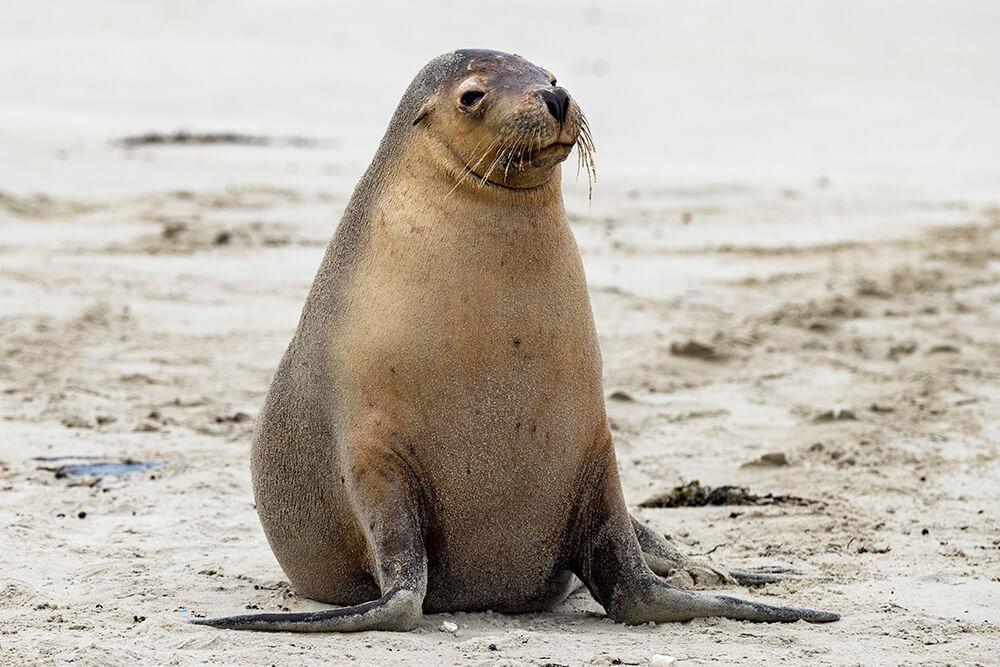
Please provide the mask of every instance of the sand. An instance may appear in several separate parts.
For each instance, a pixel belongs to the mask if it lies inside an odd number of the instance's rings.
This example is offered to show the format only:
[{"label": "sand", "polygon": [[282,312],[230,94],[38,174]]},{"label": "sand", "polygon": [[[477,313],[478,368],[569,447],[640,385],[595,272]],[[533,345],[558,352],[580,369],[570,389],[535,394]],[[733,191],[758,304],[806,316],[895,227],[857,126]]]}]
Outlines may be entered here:
[{"label": "sand", "polygon": [[[9,81],[0,104],[0,568],[0,664],[666,664],[666,655],[683,664],[992,664],[1000,647],[1000,177],[996,123],[999,46],[985,38],[997,17],[990,3],[961,3],[943,17],[921,5],[847,4],[848,11],[769,2],[743,14],[699,8],[678,23],[672,9],[626,4],[574,13],[568,28],[579,38],[557,46],[521,19],[501,18],[476,42],[521,51],[553,69],[588,109],[600,153],[594,201],[568,170],[566,204],[586,265],[605,364],[605,392],[627,501],[638,516],[676,539],[684,549],[723,567],[789,565],[835,579],[722,590],[768,602],[785,601],[844,614],[835,625],[759,625],[716,619],[638,627],[615,625],[584,590],[548,614],[456,614],[426,616],[415,632],[320,635],[229,633],[188,625],[195,615],[323,607],[291,592],[256,522],[248,469],[249,435],[269,380],[292,331],[325,245],[405,83],[428,57],[471,39],[449,40],[444,3],[392,26],[380,52],[369,45],[383,7],[337,10],[304,1],[286,13],[265,2],[244,17],[234,3],[150,5],[145,11],[100,1],[47,14],[44,6],[13,9],[0,40],[0,73]],[[804,504],[639,508],[640,502],[693,480],[812,500]],[[317,144],[121,146],[115,138],[183,129],[316,138]],[[653,71],[676,86],[648,86],[659,118],[676,120],[647,137],[622,120],[621,81],[637,87]],[[125,461],[163,464],[126,474],[56,475],[62,465]],[[668,34],[659,48],[629,35]],[[535,11],[556,18],[556,5]]]}]

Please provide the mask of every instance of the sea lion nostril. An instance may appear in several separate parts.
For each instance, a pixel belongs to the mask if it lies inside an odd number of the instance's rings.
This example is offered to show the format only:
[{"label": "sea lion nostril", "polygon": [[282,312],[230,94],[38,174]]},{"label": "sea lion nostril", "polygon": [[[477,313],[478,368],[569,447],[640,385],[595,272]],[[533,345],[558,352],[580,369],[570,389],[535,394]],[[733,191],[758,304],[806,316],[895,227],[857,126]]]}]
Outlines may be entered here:
[{"label": "sea lion nostril", "polygon": [[563,88],[554,87],[549,89],[545,89],[539,92],[539,94],[551,114],[560,124],[564,124],[569,105],[569,95]]}]

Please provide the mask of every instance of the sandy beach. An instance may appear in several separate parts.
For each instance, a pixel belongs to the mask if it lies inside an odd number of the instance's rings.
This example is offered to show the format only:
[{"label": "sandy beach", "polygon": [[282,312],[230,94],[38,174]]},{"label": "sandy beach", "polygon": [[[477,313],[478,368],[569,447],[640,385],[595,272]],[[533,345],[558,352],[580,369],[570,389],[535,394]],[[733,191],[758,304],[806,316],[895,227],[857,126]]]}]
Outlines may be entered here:
[{"label": "sandy beach", "polygon": [[[438,2],[397,12],[382,2],[346,7],[316,2],[121,3],[105,0],[85,5],[42,2],[4,10],[0,46],[0,664],[298,665],[327,664],[597,665],[700,664],[993,664],[1000,646],[1000,128],[1000,11],[991,3],[804,3],[599,5],[508,3],[510,12]],[[589,201],[586,179],[564,170],[566,208],[584,259],[604,361],[604,387],[626,499],[634,513],[694,554],[721,567],[790,566],[831,578],[716,591],[840,612],[843,620],[830,625],[762,625],[714,619],[633,628],[613,623],[583,589],[546,614],[457,613],[426,616],[415,632],[301,635],[224,632],[190,625],[191,618],[255,610],[312,610],[324,606],[294,594],[272,555],[255,515],[248,466],[249,437],[269,380],[286,346],[326,244],[408,81],[431,56],[464,45],[516,51],[554,71],[588,113],[598,149],[598,182]],[[741,486],[773,503],[645,508],[642,501],[697,480],[706,487]],[[221,143],[121,141],[151,132],[167,138],[179,132],[230,134]]]}]

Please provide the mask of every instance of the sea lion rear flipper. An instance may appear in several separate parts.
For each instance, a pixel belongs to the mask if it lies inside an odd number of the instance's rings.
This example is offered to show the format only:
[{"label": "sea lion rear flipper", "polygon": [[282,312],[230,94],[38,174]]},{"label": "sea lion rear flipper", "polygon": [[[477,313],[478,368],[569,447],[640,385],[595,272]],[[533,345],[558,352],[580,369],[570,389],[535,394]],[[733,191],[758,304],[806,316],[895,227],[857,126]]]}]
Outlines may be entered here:
[{"label": "sea lion rear flipper", "polygon": [[690,620],[699,617],[716,616],[761,622],[787,622],[799,620],[826,622],[838,620],[839,614],[808,609],[771,606],[736,598],[683,590],[669,584],[654,573],[647,564],[625,505],[614,456],[610,453],[587,512],[589,524],[584,527],[574,565],[574,571],[584,582],[611,618],[628,624]]},{"label": "sea lion rear flipper", "polygon": [[[815,575],[795,569],[778,566],[764,566],[745,569],[728,570],[704,561],[699,561],[688,556],[678,549],[670,539],[632,516],[632,526],[647,564],[654,573],[662,577],[669,577],[682,573],[692,580],[690,584],[700,586],[715,586],[725,584],[737,584],[747,586],[758,586],[790,579],[801,579],[817,581],[833,581],[837,578],[826,575]],[[678,584],[686,588],[688,585]]]},{"label": "sea lion rear flipper", "polygon": [[368,456],[367,463],[354,466],[354,501],[359,521],[364,528],[375,562],[375,577],[383,593],[381,598],[353,606],[309,612],[251,614],[191,621],[195,624],[237,630],[315,632],[382,630],[405,631],[413,629],[421,618],[428,577],[426,552],[420,527],[419,502],[404,466],[392,464],[396,459],[389,455],[377,461],[375,456]]}]

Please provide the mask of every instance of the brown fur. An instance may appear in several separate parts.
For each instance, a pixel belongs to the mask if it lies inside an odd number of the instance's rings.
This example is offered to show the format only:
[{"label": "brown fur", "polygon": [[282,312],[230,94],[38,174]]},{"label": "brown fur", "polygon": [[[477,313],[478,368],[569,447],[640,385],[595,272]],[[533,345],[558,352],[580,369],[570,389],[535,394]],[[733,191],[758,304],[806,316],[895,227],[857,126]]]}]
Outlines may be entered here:
[{"label": "brown fur", "polygon": [[[354,607],[315,614],[254,615],[206,622],[219,627],[306,630],[405,629],[415,624],[421,612],[492,609],[510,612],[549,608],[566,595],[575,572],[613,616],[627,621],[664,620],[727,612],[711,595],[679,609],[660,609],[685,597],[661,581],[646,566],[621,493],[602,392],[600,354],[579,251],[567,223],[560,190],[560,164],[573,144],[589,138],[580,108],[571,100],[564,123],[547,110],[540,91],[553,88],[550,74],[515,56],[485,51],[459,51],[430,62],[411,84],[329,247],[303,311],[299,327],[275,376],[254,434],[251,465],[258,513],[275,555],[297,591],[316,600]],[[473,109],[457,101],[469,89],[485,93]]]}]

